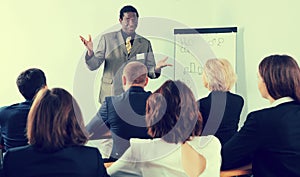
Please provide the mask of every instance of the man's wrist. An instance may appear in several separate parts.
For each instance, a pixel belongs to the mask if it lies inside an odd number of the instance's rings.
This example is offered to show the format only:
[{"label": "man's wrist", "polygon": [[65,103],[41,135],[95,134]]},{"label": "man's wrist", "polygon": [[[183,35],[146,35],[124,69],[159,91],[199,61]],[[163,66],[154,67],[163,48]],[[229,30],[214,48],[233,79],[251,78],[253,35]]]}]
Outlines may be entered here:
[{"label": "man's wrist", "polygon": [[90,56],[89,50],[88,52],[87,50],[85,57],[86,61],[87,60],[91,59],[94,55],[94,54],[93,50]]},{"label": "man's wrist", "polygon": [[155,67],[154,72],[156,73],[160,73],[161,72],[161,68],[159,67]]},{"label": "man's wrist", "polygon": [[90,57],[94,55],[94,54],[93,50],[88,50],[87,53],[88,56]]}]

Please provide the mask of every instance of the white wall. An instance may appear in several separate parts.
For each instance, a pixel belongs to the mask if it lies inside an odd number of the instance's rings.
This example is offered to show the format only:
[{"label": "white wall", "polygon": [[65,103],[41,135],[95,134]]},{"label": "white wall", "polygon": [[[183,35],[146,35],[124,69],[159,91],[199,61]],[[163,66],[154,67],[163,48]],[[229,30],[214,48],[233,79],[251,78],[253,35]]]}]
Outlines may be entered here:
[{"label": "white wall", "polygon": [[[24,100],[18,92],[15,82],[16,78],[20,72],[30,67],[37,67],[45,70],[49,87],[63,87],[71,92],[75,91],[82,93],[77,96],[86,117],[93,115],[97,109],[98,85],[101,73],[88,71],[81,58],[85,50],[78,36],[91,34],[95,39],[102,33],[118,27],[118,15],[120,8],[130,3],[137,8],[141,17],[161,18],[180,23],[192,28],[237,26],[239,28],[237,45],[237,63],[238,81],[237,90],[246,100],[243,116],[248,112],[268,105],[267,101],[261,98],[257,88],[257,67],[262,58],[268,55],[277,53],[282,54],[288,54],[300,59],[299,41],[300,21],[296,18],[300,2],[296,0],[263,1],[259,0],[248,1],[242,0],[163,0],[151,0],[128,1],[118,0],[105,1],[89,0],[85,1],[75,0],[29,0],[25,1],[17,0],[1,1],[0,11],[1,23],[0,33],[1,37],[0,49],[1,53],[0,80],[1,85],[0,94],[0,107]],[[169,43],[165,47],[160,42],[152,37],[154,51],[160,54],[170,55],[173,53],[172,48],[168,47]],[[138,30],[143,36],[143,32],[164,27],[147,25],[140,24]],[[94,98],[94,103],[87,104],[83,99],[84,95],[90,95]],[[86,78],[91,78],[92,88],[85,85]],[[158,83],[152,81],[151,84],[158,87]]]}]

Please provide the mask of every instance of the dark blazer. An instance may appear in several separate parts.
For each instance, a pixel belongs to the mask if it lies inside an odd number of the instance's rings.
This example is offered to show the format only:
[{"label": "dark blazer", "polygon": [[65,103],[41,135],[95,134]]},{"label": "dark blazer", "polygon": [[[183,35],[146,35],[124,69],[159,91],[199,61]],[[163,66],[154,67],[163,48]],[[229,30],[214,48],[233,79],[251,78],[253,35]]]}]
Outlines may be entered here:
[{"label": "dark blazer", "polygon": [[141,87],[132,86],[125,92],[117,96],[106,97],[104,102],[96,115],[89,123],[86,127],[87,129],[92,135],[89,139],[100,139],[103,134],[107,129],[105,125],[110,129],[112,136],[113,142],[113,146],[112,151],[110,156],[115,159],[118,159],[125,151],[130,145],[129,140],[131,138],[151,138],[147,133],[147,129],[145,119],[145,111],[147,98],[150,96],[151,92],[145,92],[143,88]]},{"label": "dark blazer", "polygon": [[275,107],[268,108],[253,112],[248,115],[244,125],[239,132],[232,137],[224,146],[222,150],[222,169],[229,169],[234,168],[248,164],[252,162],[252,170],[255,177],[300,177],[300,109],[300,105],[293,102],[289,102],[287,103],[283,103]]},{"label": "dark blazer", "polygon": [[26,126],[28,113],[30,109],[32,102],[33,101],[25,101],[25,102],[14,104],[10,106],[7,106],[0,108],[0,123],[1,135],[3,139],[3,143],[5,150],[15,147],[23,146],[29,144],[27,143],[28,141],[26,135]]},{"label": "dark blazer", "polygon": [[33,146],[29,145],[27,146],[20,147],[9,149],[6,153],[4,157],[4,164],[3,168],[5,177],[102,177],[107,176],[106,168],[104,166],[103,161],[98,149],[92,147],[82,146],[76,146],[68,147],[58,151],[52,152],[43,152],[37,151]]},{"label": "dark blazer", "polygon": [[122,69],[127,62],[137,60],[143,62],[147,66],[148,70],[148,76],[151,78],[155,78],[159,77],[160,73],[155,73],[155,67],[156,65],[150,41],[140,35],[136,34],[134,39],[130,54],[126,51],[125,42],[121,30],[112,32],[102,35],[93,56],[89,57],[87,54],[85,58],[87,66],[91,70],[97,70],[105,60],[99,98],[100,103],[104,103],[103,102],[106,96],[118,95],[123,92],[121,79],[122,73]]},{"label": "dark blazer", "polygon": [[198,100],[199,109],[202,115],[203,119],[203,130],[202,135],[206,136],[207,135],[215,135],[220,141],[222,145],[226,142],[236,133],[238,129],[238,125],[240,118],[240,114],[244,105],[244,101],[242,97],[236,94],[228,92],[213,91],[206,97]]}]

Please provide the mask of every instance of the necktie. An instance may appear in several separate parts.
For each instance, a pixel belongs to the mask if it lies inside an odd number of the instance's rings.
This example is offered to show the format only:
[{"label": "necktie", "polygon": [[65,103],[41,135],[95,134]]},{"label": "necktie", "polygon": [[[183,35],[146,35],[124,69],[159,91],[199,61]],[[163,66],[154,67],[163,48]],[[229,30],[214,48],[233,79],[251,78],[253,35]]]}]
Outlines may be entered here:
[{"label": "necktie", "polygon": [[125,44],[128,54],[130,53],[131,49],[132,45],[131,47],[131,41],[130,43],[131,37],[132,36],[130,36],[126,38],[126,40]]}]

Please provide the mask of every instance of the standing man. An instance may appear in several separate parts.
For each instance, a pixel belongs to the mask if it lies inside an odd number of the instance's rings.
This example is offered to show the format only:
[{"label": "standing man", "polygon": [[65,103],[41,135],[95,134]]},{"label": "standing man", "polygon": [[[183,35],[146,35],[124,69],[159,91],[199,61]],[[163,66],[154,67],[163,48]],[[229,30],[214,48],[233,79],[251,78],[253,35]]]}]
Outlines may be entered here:
[{"label": "standing man", "polygon": [[125,6],[120,10],[119,21],[122,27],[121,30],[109,33],[103,35],[100,40],[97,48],[95,52],[93,50],[93,44],[90,34],[88,40],[80,36],[81,40],[87,48],[87,52],[85,58],[86,64],[90,70],[95,70],[99,68],[101,64],[105,61],[104,69],[103,73],[99,99],[101,104],[106,96],[117,95],[123,92],[121,80],[122,69],[124,65],[129,61],[136,60],[142,61],[147,67],[148,71],[148,76],[151,78],[158,78],[161,72],[161,68],[172,65],[166,63],[167,57],[161,60],[156,64],[155,62],[153,53],[150,41],[143,37],[135,33],[138,23],[138,19],[139,15],[136,9],[132,6]]},{"label": "standing man", "polygon": [[110,131],[112,138],[113,142],[113,146],[109,161],[114,161],[120,157],[130,145],[129,140],[131,138],[151,138],[147,133],[147,129],[145,119],[146,100],[150,96],[151,92],[146,92],[144,89],[148,82],[147,72],[147,67],[141,62],[134,61],[129,63],[124,67],[122,79],[123,87],[125,92],[119,95],[106,97],[100,109],[97,113],[95,117],[90,121],[86,127],[88,131],[91,135],[90,140],[100,139],[106,136]]},{"label": "standing man", "polygon": [[26,100],[26,101],[8,106],[0,108],[0,124],[2,140],[3,145],[5,150],[7,150],[14,147],[23,146],[28,144],[28,140],[26,136],[26,130],[27,116],[34,98],[37,92],[42,88],[46,87],[46,78],[44,72],[41,70],[36,68],[32,68],[22,72],[18,77],[16,82],[19,91]]}]

